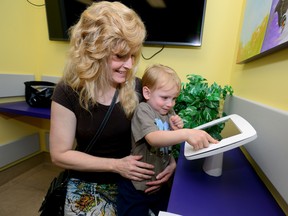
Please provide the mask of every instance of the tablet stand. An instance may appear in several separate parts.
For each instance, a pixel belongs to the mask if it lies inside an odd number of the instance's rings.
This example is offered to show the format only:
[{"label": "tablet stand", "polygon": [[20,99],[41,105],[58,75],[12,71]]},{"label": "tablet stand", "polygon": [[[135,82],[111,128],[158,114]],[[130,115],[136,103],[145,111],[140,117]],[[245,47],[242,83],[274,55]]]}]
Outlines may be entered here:
[{"label": "tablet stand", "polygon": [[223,157],[223,152],[221,153],[205,158],[203,166],[203,170],[209,175],[211,176],[218,177],[222,175]]},{"label": "tablet stand", "polygon": [[217,177],[221,176],[222,172],[223,158],[223,153],[234,148],[241,146],[250,142],[257,138],[257,134],[254,128],[245,119],[240,116],[236,114],[231,115],[220,118],[199,126],[194,129],[206,129],[217,124],[221,124],[225,123],[225,128],[223,129],[224,135],[223,139],[216,144],[210,144],[209,147],[197,150],[194,150],[192,146],[186,142],[184,148],[184,155],[187,160],[192,160],[201,158],[205,158],[203,166],[203,169],[208,175]]}]

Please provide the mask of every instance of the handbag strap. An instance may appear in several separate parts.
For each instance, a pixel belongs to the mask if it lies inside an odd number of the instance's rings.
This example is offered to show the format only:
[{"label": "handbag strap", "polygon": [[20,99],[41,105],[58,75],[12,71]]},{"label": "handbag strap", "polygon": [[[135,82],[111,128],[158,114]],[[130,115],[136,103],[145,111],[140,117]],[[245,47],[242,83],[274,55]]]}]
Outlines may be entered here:
[{"label": "handbag strap", "polygon": [[[94,136],[87,147],[86,148],[84,152],[87,153],[92,149],[94,143],[96,143],[96,142],[100,136],[107,122],[114,107],[118,96],[119,91],[117,88],[116,90],[113,97],[111,104],[99,128]],[[66,178],[64,182],[67,183],[69,178],[70,178],[70,170],[66,169],[64,170]]]},{"label": "handbag strap", "polygon": [[100,136],[107,122],[114,107],[118,96],[119,91],[117,88],[116,90],[113,97],[111,104],[102,122],[101,123],[101,124],[95,135],[92,139],[87,147],[84,152],[89,153],[89,152],[92,148],[93,144],[96,143],[96,142]]}]

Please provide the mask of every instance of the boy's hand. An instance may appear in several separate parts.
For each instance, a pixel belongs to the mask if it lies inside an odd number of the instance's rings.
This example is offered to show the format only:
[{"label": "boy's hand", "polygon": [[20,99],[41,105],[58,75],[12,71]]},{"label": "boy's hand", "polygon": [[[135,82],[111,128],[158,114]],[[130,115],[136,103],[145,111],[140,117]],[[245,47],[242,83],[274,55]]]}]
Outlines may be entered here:
[{"label": "boy's hand", "polygon": [[184,125],[184,124],[180,116],[176,115],[172,116],[171,116],[169,120],[170,126],[173,130],[175,130],[182,129]]},{"label": "boy's hand", "polygon": [[219,142],[219,141],[210,136],[207,132],[203,130],[193,129],[188,129],[188,134],[186,142],[187,141],[192,147],[193,145],[194,150],[198,150],[200,149],[209,147],[210,142],[215,144]]}]

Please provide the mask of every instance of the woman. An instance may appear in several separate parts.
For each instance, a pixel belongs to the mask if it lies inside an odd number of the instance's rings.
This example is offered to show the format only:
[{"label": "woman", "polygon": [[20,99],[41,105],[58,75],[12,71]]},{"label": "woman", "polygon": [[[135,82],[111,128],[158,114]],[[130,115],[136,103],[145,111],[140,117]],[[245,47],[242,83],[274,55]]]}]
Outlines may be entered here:
[{"label": "woman", "polygon": [[[139,60],[142,44],[146,36],[146,32],[144,24],[136,13],[119,2],[103,2],[94,3],[83,12],[78,23],[70,29],[70,47],[68,59],[62,80],[58,84],[53,94],[51,109],[50,150],[52,162],[60,167],[71,170],[71,178],[68,185],[65,207],[65,215],[116,215],[116,208],[115,204],[117,192],[117,180],[122,177],[137,181],[151,179],[154,173],[152,165],[139,161],[142,156],[130,156],[131,144],[131,118],[135,108],[138,104],[141,87],[135,76],[135,69]],[[116,89],[120,89],[116,104],[106,125],[99,139],[88,154],[83,152],[98,129],[110,105]],[[148,193],[160,187],[162,183],[168,181],[175,169],[176,165],[175,161],[171,161],[170,165],[159,175],[157,180],[149,183],[150,187],[145,191]],[[72,148],[76,138],[77,148]]]}]

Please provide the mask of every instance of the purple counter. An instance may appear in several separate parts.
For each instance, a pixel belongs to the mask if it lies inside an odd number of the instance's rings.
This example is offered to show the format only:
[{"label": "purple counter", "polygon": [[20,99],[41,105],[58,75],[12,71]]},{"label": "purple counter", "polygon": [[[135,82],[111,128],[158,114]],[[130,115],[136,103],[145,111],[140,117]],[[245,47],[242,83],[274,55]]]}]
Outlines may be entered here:
[{"label": "purple counter", "polygon": [[39,118],[50,119],[50,115],[51,111],[50,108],[34,108],[30,106],[24,101],[20,101],[18,102],[3,103],[1,104],[0,102],[0,112],[27,116],[35,117]]},{"label": "purple counter", "polygon": [[182,145],[180,157],[178,161],[168,208],[168,212],[179,214],[185,216],[209,216],[213,215],[230,216],[256,216],[260,215],[279,216],[285,215],[264,184],[255,172],[239,148],[224,152],[222,177],[213,177],[206,174],[202,169],[203,159],[194,160],[190,161],[185,158],[183,154],[183,145]]}]

